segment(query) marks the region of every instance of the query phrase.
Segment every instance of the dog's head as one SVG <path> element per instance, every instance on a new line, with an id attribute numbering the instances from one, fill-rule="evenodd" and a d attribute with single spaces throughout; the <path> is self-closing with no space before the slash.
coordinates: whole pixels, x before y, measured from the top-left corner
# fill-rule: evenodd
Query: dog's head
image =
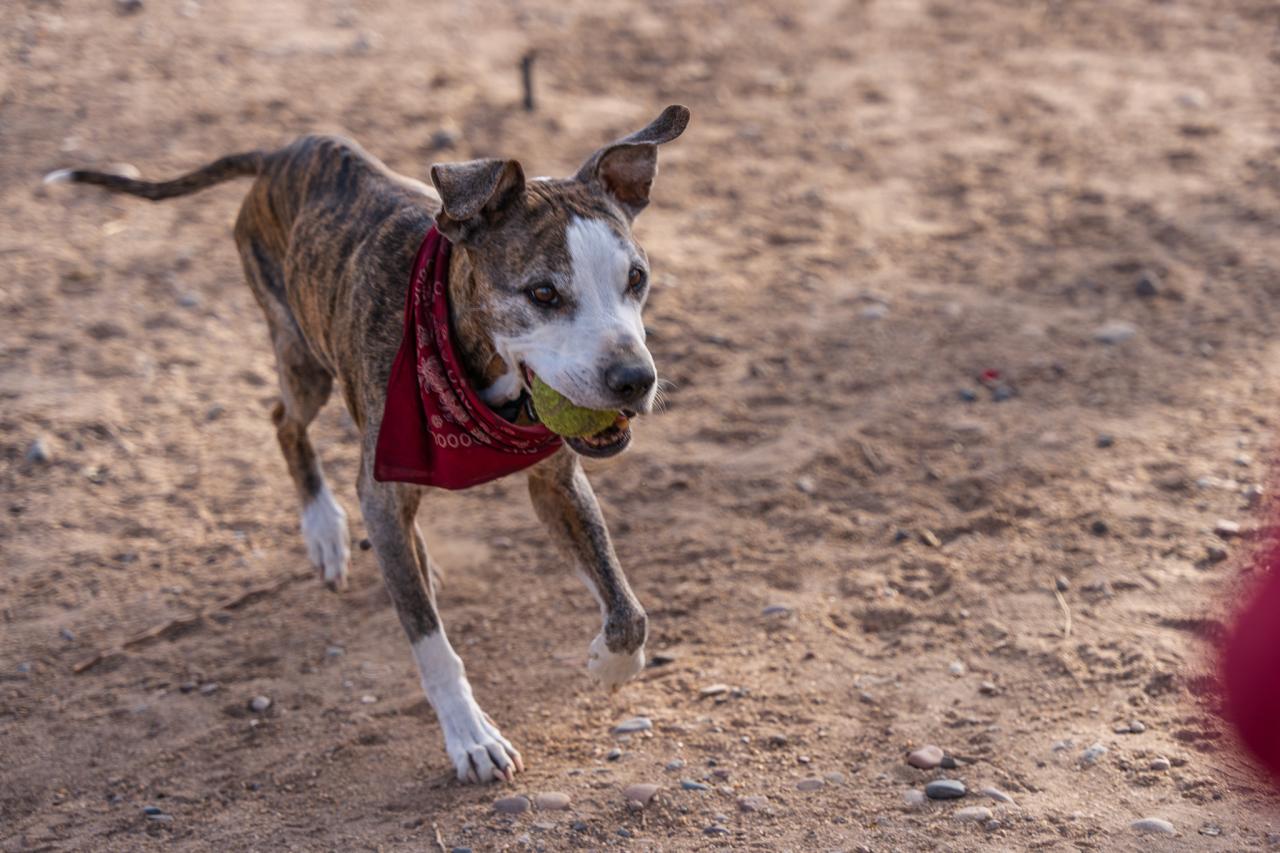
<path id="1" fill-rule="evenodd" d="M 620 412 L 614 426 L 596 436 L 568 440 L 574 451 L 593 456 L 613 456 L 629 443 L 628 417 L 651 410 L 658 385 L 654 362 L 645 344 L 645 331 L 641 316 L 650 285 L 647 256 L 631 234 L 632 221 L 647 204 L 657 168 L 657 146 L 681 135 L 690 115 L 684 106 L 670 106 L 647 127 L 595 152 L 571 179 L 526 178 L 518 161 L 493 159 L 434 165 L 430 174 L 444 204 L 436 227 L 466 254 L 472 279 L 465 321 L 475 333 L 488 335 L 505 372 L 482 394 L 491 405 L 517 398 L 535 374 L 578 407 Z"/>

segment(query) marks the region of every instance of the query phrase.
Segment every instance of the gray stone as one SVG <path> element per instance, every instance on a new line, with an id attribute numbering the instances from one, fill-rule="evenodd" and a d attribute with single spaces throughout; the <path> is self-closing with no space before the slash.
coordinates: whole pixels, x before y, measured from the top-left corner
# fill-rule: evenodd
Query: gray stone
<path id="1" fill-rule="evenodd" d="M 929 799 L 925 793 L 918 789 L 908 789 L 903 796 L 904 802 L 908 809 L 921 809 L 928 805 Z"/>
<path id="2" fill-rule="evenodd" d="M 1176 831 L 1172 823 L 1163 819 L 1155 818 L 1145 818 L 1134 821 L 1130 824 L 1130 828 L 1140 834 L 1154 834 L 1175 835 Z"/>
<path id="3" fill-rule="evenodd" d="M 668 771 L 676 771 L 685 767 L 686 763 L 683 759 L 677 758 L 667 763 L 665 769 Z"/>
<path id="4" fill-rule="evenodd" d="M 628 734 L 651 730 L 654 727 L 652 721 L 646 717 L 636 717 L 624 721 L 615 726 L 612 730 L 612 734 Z"/>
<path id="5" fill-rule="evenodd" d="M 935 745 L 925 745 L 909 753 L 906 760 L 909 765 L 921 769 L 933 769 L 940 765 L 944 757 L 943 749 Z"/>
<path id="6" fill-rule="evenodd" d="M 989 808 L 981 806 L 974 806 L 958 809 L 953 816 L 958 821 L 984 822 L 992 819 L 993 813 Z"/>
<path id="7" fill-rule="evenodd" d="M 25 459 L 29 462 L 36 464 L 45 464 L 52 460 L 52 455 L 47 442 L 42 438 L 35 438 L 29 446 L 25 454 Z"/>
<path id="8" fill-rule="evenodd" d="M 880 320 L 887 316 L 890 308 L 886 305 L 877 303 L 868 306 L 860 311 L 860 318 L 867 320 Z"/>
<path id="9" fill-rule="evenodd" d="M 751 813 L 761 811 L 768 807 L 769 802 L 767 797 L 763 796 L 748 796 L 737 799 L 739 808 L 742 812 Z"/>
<path id="10" fill-rule="evenodd" d="M 1223 538 L 1229 538 L 1240 535 L 1241 527 L 1239 523 L 1234 521 L 1224 519 L 1220 519 L 1215 524 L 1214 529 L 1214 533 Z"/>
<path id="11" fill-rule="evenodd" d="M 563 810 L 568 809 L 571 803 L 571 799 L 568 794 L 561 792 L 543 792 L 535 795 L 533 799 L 533 803 L 536 808 L 540 810 Z"/>
<path id="12" fill-rule="evenodd" d="M 774 604 L 766 607 L 762 610 L 762 615 L 767 616 L 787 615 L 791 612 L 790 608 L 784 605 L 778 604 Z"/>
<path id="13" fill-rule="evenodd" d="M 704 834 L 712 836 L 722 836 L 730 834 L 730 830 L 723 826 L 717 824 L 713 824 L 704 829 Z"/>
<path id="14" fill-rule="evenodd" d="M 1137 330 L 1132 324 L 1122 321 L 1111 321 L 1095 329 L 1093 337 L 1097 342 L 1109 345 L 1117 345 L 1131 340 L 1136 334 Z"/>
<path id="15" fill-rule="evenodd" d="M 1011 796 L 999 789 L 994 787 L 989 786 L 981 789 L 982 794 L 998 802 L 1007 804 L 1016 805 L 1015 801 Z"/>
<path id="16" fill-rule="evenodd" d="M 689 779 L 682 779 L 680 782 L 682 790 L 693 791 L 705 791 L 710 790 L 710 786 L 701 782 Z"/>
<path id="17" fill-rule="evenodd" d="M 252 698 L 249 703 L 250 709 L 257 713 L 261 713 L 267 710 L 272 705 L 272 700 L 268 697 L 260 695 Z"/>
<path id="18" fill-rule="evenodd" d="M 493 805 L 494 811 L 503 814 L 520 814 L 529 810 L 531 806 L 530 800 L 523 796 L 513 796 L 496 799 Z"/>
<path id="19" fill-rule="evenodd" d="M 618 748 L 613 748 L 606 754 L 605 759 L 608 761 L 618 761 L 622 756 L 622 750 Z"/>
<path id="20" fill-rule="evenodd" d="M 1082 752 L 1079 759 L 1082 766 L 1091 766 L 1097 763 L 1100 759 L 1106 755 L 1108 751 L 1107 747 L 1099 743 L 1095 743 Z"/>
<path id="21" fill-rule="evenodd" d="M 825 784 L 824 780 L 815 777 L 811 777 L 802 780 L 796 784 L 796 789 L 802 792 L 812 792 L 821 789 Z"/>
<path id="22" fill-rule="evenodd" d="M 660 786 L 652 783 L 638 783 L 627 786 L 623 791 L 623 796 L 625 800 L 643 805 L 647 805 L 653 798 L 660 789 Z"/>
<path id="23" fill-rule="evenodd" d="M 1147 298 L 1156 297 L 1159 293 L 1161 283 L 1157 274 L 1153 271 L 1149 270 L 1144 270 L 1135 283 L 1135 293 L 1140 297 Z"/>
<path id="24" fill-rule="evenodd" d="M 940 779 L 929 782 L 925 788 L 925 795 L 931 799 L 955 799 L 963 797 L 967 792 L 965 785 L 958 780 L 948 779 Z"/>
<path id="25" fill-rule="evenodd" d="M 699 694 L 702 697 L 710 697 L 719 696 L 729 692 L 731 688 L 727 685 L 717 683 L 700 689 Z"/>

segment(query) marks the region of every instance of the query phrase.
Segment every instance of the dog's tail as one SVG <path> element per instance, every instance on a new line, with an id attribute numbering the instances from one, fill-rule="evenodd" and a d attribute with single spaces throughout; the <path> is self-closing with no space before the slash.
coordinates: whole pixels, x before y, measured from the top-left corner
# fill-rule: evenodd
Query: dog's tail
<path id="1" fill-rule="evenodd" d="M 155 201 L 186 195 L 234 178 L 257 175 L 262 169 L 268 154 L 262 151 L 251 151 L 225 156 L 209 164 L 173 180 L 160 182 L 149 182 L 118 174 L 93 170 L 65 169 L 51 172 L 44 177 L 45 184 L 68 182 L 89 184 Z"/>

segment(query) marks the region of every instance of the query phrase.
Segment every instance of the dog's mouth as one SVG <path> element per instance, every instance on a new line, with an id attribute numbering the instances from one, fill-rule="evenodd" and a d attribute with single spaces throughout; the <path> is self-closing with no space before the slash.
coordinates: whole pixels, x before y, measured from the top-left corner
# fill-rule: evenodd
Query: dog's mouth
<path id="1" fill-rule="evenodd" d="M 618 414 L 613 423 L 599 432 L 586 436 L 564 436 L 563 440 L 572 450 L 580 455 L 593 458 L 606 458 L 619 454 L 629 446 L 631 439 L 630 421 L 638 415 L 634 410 L 622 409 Z M 534 422 L 541 422 L 532 401 L 532 385 L 535 374 L 526 364 L 520 363 L 521 376 L 525 386 L 523 397 L 525 414 Z"/>

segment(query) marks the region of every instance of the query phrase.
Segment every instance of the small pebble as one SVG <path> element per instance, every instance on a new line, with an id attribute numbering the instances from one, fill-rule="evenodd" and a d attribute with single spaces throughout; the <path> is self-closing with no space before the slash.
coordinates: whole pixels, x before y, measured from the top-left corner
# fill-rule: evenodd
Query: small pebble
<path id="1" fill-rule="evenodd" d="M 1173 824 L 1168 821 L 1157 818 L 1145 818 L 1134 821 L 1130 825 L 1131 829 L 1140 834 L 1159 834 L 1172 835 L 1176 834 Z"/>
<path id="2" fill-rule="evenodd" d="M 709 785 L 690 779 L 682 779 L 680 782 L 682 790 L 693 791 L 706 791 L 710 789 Z"/>
<path id="3" fill-rule="evenodd" d="M 992 696 L 998 695 L 1000 689 L 993 682 L 987 681 L 982 681 L 979 686 L 979 692 L 985 695 Z"/>
<path id="4" fill-rule="evenodd" d="M 494 811 L 503 814 L 520 814 L 529 810 L 531 806 L 530 800 L 523 796 L 512 796 L 496 799 L 493 805 Z"/>
<path id="5" fill-rule="evenodd" d="M 30 445 L 25 454 L 25 459 L 29 462 L 36 464 L 43 464 L 47 463 L 51 460 L 52 456 L 47 443 L 43 438 L 36 438 Z"/>
<path id="6" fill-rule="evenodd" d="M 1055 581 L 1055 587 L 1060 592 L 1067 592 L 1070 588 L 1070 581 L 1064 576 L 1058 576 Z"/>
<path id="7" fill-rule="evenodd" d="M 713 824 L 704 829 L 704 834 L 712 836 L 718 836 L 729 835 L 730 831 L 725 827 L 717 824 Z"/>
<path id="8" fill-rule="evenodd" d="M 940 548 L 942 543 L 936 534 L 932 531 L 926 528 L 921 531 L 920 536 L 923 543 L 933 548 Z"/>
<path id="9" fill-rule="evenodd" d="M 824 778 L 827 783 L 835 785 L 842 785 L 845 781 L 845 776 L 839 772 L 832 772 L 827 774 L 826 774 Z"/>
<path id="10" fill-rule="evenodd" d="M 872 304 L 863 309 L 860 313 L 861 317 L 866 320 L 879 320 L 885 317 L 889 312 L 888 306 L 881 304 Z"/>
<path id="11" fill-rule="evenodd" d="M 1109 531 L 1109 527 L 1105 521 L 1100 519 L 1096 519 L 1091 524 L 1090 529 L 1093 534 L 1099 536 L 1105 536 Z"/>
<path id="12" fill-rule="evenodd" d="M 791 612 L 789 607 L 779 604 L 775 604 L 765 607 L 762 612 L 762 615 L 767 616 L 785 615 Z"/>
<path id="13" fill-rule="evenodd" d="M 939 779 L 928 783 L 925 788 L 925 795 L 931 799 L 955 799 L 965 796 L 966 789 L 963 783 L 958 780 L 946 779 Z"/>
<path id="14" fill-rule="evenodd" d="M 948 670 L 951 675 L 958 677 L 963 676 L 967 670 L 964 663 L 957 660 L 952 662 L 948 666 Z"/>
<path id="15" fill-rule="evenodd" d="M 934 745 L 925 745 L 911 752 L 907 757 L 907 762 L 910 766 L 926 770 L 938 767 L 943 760 L 944 754 L 942 749 Z"/>
<path id="16" fill-rule="evenodd" d="M 340 657 L 345 654 L 345 650 L 343 647 L 334 645 L 326 648 L 326 656 L 333 658 Z"/>
<path id="17" fill-rule="evenodd" d="M 699 694 L 702 697 L 712 697 L 722 695 L 729 692 L 731 688 L 725 684 L 714 684 L 700 689 Z"/>
<path id="18" fill-rule="evenodd" d="M 64 627 L 59 629 L 59 634 L 62 639 L 68 642 L 75 642 L 75 633 Z"/>
<path id="19" fill-rule="evenodd" d="M 988 786 L 980 790 L 982 794 L 998 802 L 1012 805 L 1016 804 L 1013 798 L 1008 794 L 997 788 Z"/>
<path id="20" fill-rule="evenodd" d="M 371 694 L 363 694 L 360 700 L 362 704 L 375 704 L 378 700 L 376 696 Z"/>
<path id="21" fill-rule="evenodd" d="M 814 494 L 817 488 L 816 483 L 813 478 L 807 476 L 803 476 L 796 479 L 795 484 L 796 488 L 801 492 L 808 495 Z"/>
<path id="22" fill-rule="evenodd" d="M 148 816 L 164 814 L 163 810 L 153 805 L 147 805 L 149 806 L 144 806 L 142 810 L 144 814 Z"/>
<path id="23" fill-rule="evenodd" d="M 953 815 L 954 819 L 961 821 L 984 822 L 992 819 L 993 813 L 989 808 L 981 806 L 973 806 L 959 809 Z"/>
<path id="24" fill-rule="evenodd" d="M 372 549 L 372 542 L 367 538 L 362 538 L 359 543 L 360 550 L 364 551 L 368 551 Z"/>
<path id="25" fill-rule="evenodd" d="M 659 785 L 648 783 L 638 783 L 627 786 L 623 791 L 623 796 L 625 800 L 643 805 L 647 805 L 653 798 L 660 788 Z"/>
<path id="26" fill-rule="evenodd" d="M 962 765 L 952 756 L 948 755 L 944 755 L 939 765 L 943 769 L 954 769 Z"/>
<path id="27" fill-rule="evenodd" d="M 1080 763 L 1086 766 L 1090 766 L 1097 763 L 1101 758 L 1107 754 L 1108 750 L 1105 746 L 1100 743 L 1095 743 L 1083 751 L 1080 756 Z"/>
<path id="28" fill-rule="evenodd" d="M 1216 564 L 1225 561 L 1229 555 L 1228 551 L 1224 548 L 1214 545 L 1206 546 L 1206 551 L 1205 560 L 1211 564 Z"/>
<path id="29" fill-rule="evenodd" d="M 1149 767 L 1150 770 L 1158 772 L 1168 771 L 1172 766 L 1170 760 L 1164 757 L 1157 757 L 1150 762 Z"/>
<path id="30" fill-rule="evenodd" d="M 1236 536 L 1240 534 L 1241 528 L 1240 524 L 1231 520 L 1221 519 L 1216 522 L 1214 528 L 1214 533 L 1223 538 L 1228 538 Z"/>
<path id="31" fill-rule="evenodd" d="M 910 789 L 903 793 L 904 804 L 910 809 L 918 809 L 923 808 L 928 804 L 929 799 L 925 793 L 918 789 Z"/>
<path id="32" fill-rule="evenodd" d="M 1136 334 L 1137 330 L 1132 324 L 1122 321 L 1113 321 L 1097 328 L 1093 334 L 1094 341 L 1108 345 L 1117 345 L 1131 340 Z"/>
<path id="33" fill-rule="evenodd" d="M 977 393 L 970 388 L 961 388 L 957 391 L 957 395 L 960 400 L 964 402 L 973 402 L 977 401 L 978 397 Z"/>
<path id="34" fill-rule="evenodd" d="M 219 690 L 220 686 L 218 682 L 210 682 L 202 684 L 199 688 L 199 692 L 203 695 L 209 695 Z"/>
<path id="35" fill-rule="evenodd" d="M 621 749 L 617 748 L 613 748 L 606 754 L 605 759 L 611 762 L 619 760 L 623 754 Z"/>
<path id="36" fill-rule="evenodd" d="M 646 717 L 636 717 L 624 721 L 613 728 L 612 733 L 616 735 L 633 733 L 651 730 L 654 727 L 652 721 Z"/>
<path id="37" fill-rule="evenodd" d="M 261 713 L 267 710 L 272 705 L 272 700 L 268 697 L 259 695 L 252 698 L 249 704 L 250 709 L 257 713 Z"/>
<path id="38" fill-rule="evenodd" d="M 738 799 L 738 806 L 741 811 L 747 813 L 751 813 L 764 810 L 768 805 L 768 798 L 764 796 L 747 796 Z"/>
<path id="39" fill-rule="evenodd" d="M 675 771 L 683 768 L 686 766 L 686 762 L 682 759 L 677 758 L 667 763 L 665 769 L 668 771 Z"/>
<path id="40" fill-rule="evenodd" d="M 1206 823 L 1199 828 L 1199 833 L 1206 836 L 1215 837 L 1222 835 L 1222 830 L 1220 826 L 1210 823 Z"/>
<path id="41" fill-rule="evenodd" d="M 127 15 L 135 13 L 143 9 L 143 0 L 116 0 L 116 9 L 121 14 Z"/>
<path id="42" fill-rule="evenodd" d="M 1134 286 L 1135 292 L 1139 297 L 1148 298 L 1154 297 L 1158 295 L 1160 287 L 1160 280 L 1155 272 L 1148 270 L 1141 273 Z"/>
<path id="43" fill-rule="evenodd" d="M 1103 449 L 1108 448 L 1114 445 L 1115 440 L 1113 436 L 1109 434 L 1104 433 L 1098 435 L 1096 439 L 1096 446 Z"/>
<path id="44" fill-rule="evenodd" d="M 796 784 L 796 789 L 802 792 L 812 792 L 821 789 L 825 784 L 823 780 L 815 777 L 811 777 L 802 780 Z"/>
<path id="45" fill-rule="evenodd" d="M 1009 400 L 1016 396 L 1016 392 L 1013 387 L 1005 384 L 999 384 L 992 391 L 992 398 L 994 402 L 1004 402 Z"/>
<path id="46" fill-rule="evenodd" d="M 550 811 L 563 810 L 568 809 L 571 803 L 571 799 L 568 794 L 561 792 L 544 792 L 536 794 L 533 800 L 534 805 L 538 810 Z"/>

